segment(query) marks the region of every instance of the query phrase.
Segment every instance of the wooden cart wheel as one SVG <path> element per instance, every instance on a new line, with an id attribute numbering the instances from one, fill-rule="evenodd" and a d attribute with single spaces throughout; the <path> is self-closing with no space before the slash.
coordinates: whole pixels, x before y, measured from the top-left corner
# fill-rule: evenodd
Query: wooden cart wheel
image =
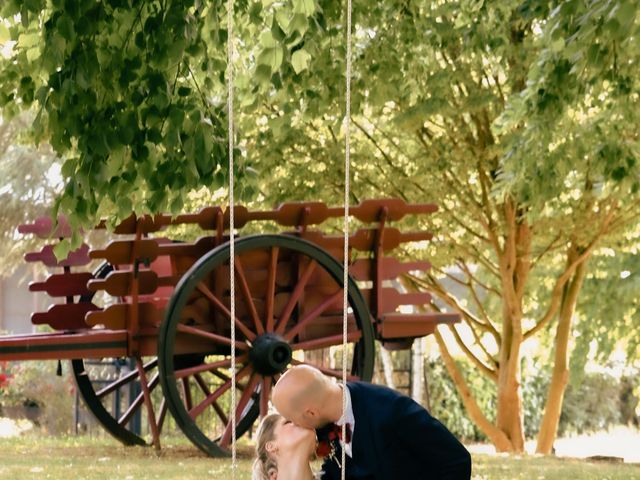
<path id="1" fill-rule="evenodd" d="M 136 433 L 131 420 L 138 411 L 145 408 L 140 383 L 140 378 L 136 366 L 137 358 L 104 358 L 98 363 L 77 359 L 71 360 L 72 370 L 79 393 L 86 407 L 107 432 L 125 445 L 147 445 L 146 440 Z M 149 382 L 149 386 L 152 391 L 158 386 L 157 361 L 156 357 L 140 359 Z M 113 266 L 106 262 L 98 267 L 94 273 L 94 278 L 103 279 L 113 270 Z M 88 302 L 93 301 L 94 294 L 80 297 L 80 302 Z M 159 419 L 163 420 L 166 413 L 166 406 L 161 406 Z"/>
<path id="2" fill-rule="evenodd" d="M 133 424 L 134 415 L 145 408 L 144 403 L 143 393 L 140 387 L 140 378 L 134 362 L 127 358 L 102 359 L 100 363 L 86 362 L 82 359 L 72 359 L 72 368 L 78 390 L 86 406 L 105 430 L 125 445 L 147 445 L 146 440 L 136 433 Z M 152 391 L 156 388 L 158 383 L 157 366 L 157 359 L 155 357 L 141 359 Z M 164 408 L 165 412 L 160 414 L 163 420 L 166 413 L 166 407 L 161 407 L 160 411 Z M 114 376 L 113 367 L 116 367 Z M 158 411 L 157 406 L 153 409 Z"/>
<path id="3" fill-rule="evenodd" d="M 312 364 L 332 377 L 341 378 L 341 364 L 330 361 L 328 366 L 314 352 L 327 348 L 336 353 L 342 346 L 343 265 L 321 248 L 311 243 L 290 235 L 257 235 L 238 239 L 235 245 L 236 305 L 236 334 L 235 352 L 237 360 L 236 380 L 241 393 L 234 409 L 230 406 L 231 362 L 229 275 L 229 244 L 223 244 L 199 259 L 182 277 L 169 304 L 160 330 L 158 352 L 160 379 L 169 410 L 187 437 L 204 452 L 214 456 L 227 455 L 231 439 L 231 411 L 236 415 L 238 437 L 259 416 L 267 413 L 271 388 L 276 379 L 292 364 Z M 373 328 L 367 306 L 355 282 L 350 277 L 348 289 L 349 314 L 347 351 L 351 374 L 350 379 L 370 380 L 373 372 L 374 356 Z M 203 387 L 199 399 L 186 403 L 178 388 L 181 377 L 199 374 Z M 201 416 L 212 405 L 225 412 L 226 421 L 214 427 Z M 196 353 L 204 355 L 204 362 L 196 367 L 181 369 L 177 363 L 182 356 Z"/>
<path id="4" fill-rule="evenodd" d="M 148 423 L 143 393 L 140 383 L 140 374 L 136 366 L 139 361 L 145 373 L 152 400 L 156 427 L 160 435 L 166 420 L 167 405 L 159 385 L 158 364 L 157 356 L 140 358 L 130 357 L 100 359 L 100 362 L 90 362 L 83 359 L 72 359 L 71 364 L 78 391 L 86 407 L 106 431 L 125 445 L 145 445 L 149 444 L 141 435 L 137 434 L 132 420 L 136 414 L 141 414 Z M 181 398 L 189 404 L 204 386 L 198 373 L 181 378 L 179 388 Z M 179 368 L 191 368 L 203 363 L 204 356 L 200 355 L 187 356 L 183 355 L 177 360 Z M 105 262 L 94 273 L 94 278 L 104 278 L 113 270 L 113 266 Z M 238 432 L 243 433 L 250 428 L 257 414 L 238 425 Z M 226 422 L 226 417 L 220 409 L 215 414 L 217 422 Z M 85 302 L 93 301 L 93 295 L 82 296 L 80 301 Z"/>

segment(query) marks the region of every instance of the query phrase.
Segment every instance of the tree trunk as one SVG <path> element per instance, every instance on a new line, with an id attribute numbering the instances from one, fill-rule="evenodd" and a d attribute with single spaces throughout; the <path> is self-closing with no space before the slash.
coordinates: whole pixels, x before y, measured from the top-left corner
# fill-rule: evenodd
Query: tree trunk
<path id="1" fill-rule="evenodd" d="M 520 383 L 520 352 L 524 337 L 522 324 L 523 312 L 522 304 L 526 283 L 530 270 L 531 231 L 518 205 L 509 198 L 504 203 L 504 219 L 508 226 L 503 249 L 496 249 L 499 258 L 502 287 L 502 331 L 499 355 L 497 408 L 496 426 L 510 439 L 512 453 L 524 453 L 524 432 Z"/>
<path id="2" fill-rule="evenodd" d="M 384 348 L 385 347 L 380 346 L 379 350 L 381 362 L 383 367 L 383 371 L 386 385 L 391 389 L 395 389 L 395 386 L 393 378 L 393 363 L 391 357 L 390 352 Z"/>
<path id="3" fill-rule="evenodd" d="M 554 365 L 543 418 L 541 422 L 537 443 L 536 452 L 543 454 L 551 454 L 557 431 L 563 403 L 563 399 L 569 376 L 569 341 L 571 332 L 572 318 L 575 311 L 578 295 L 582 285 L 585 274 L 587 260 L 585 259 L 577 268 L 570 282 L 565 287 L 555 339 L 555 352 Z M 573 261 L 574 255 L 569 256 L 569 264 Z"/>
<path id="4" fill-rule="evenodd" d="M 462 374 L 448 350 L 444 341 L 438 330 L 435 330 L 434 335 L 438 344 L 446 367 L 460 395 L 465 408 L 471 419 L 489 439 L 494 445 L 498 451 L 503 452 L 513 451 L 513 446 L 509 438 L 486 417 L 475 400 Z"/>
<path id="5" fill-rule="evenodd" d="M 497 417 L 497 427 L 510 439 L 510 444 L 508 449 L 503 449 L 496 445 L 498 452 L 507 452 L 520 453 L 524 452 L 524 435 L 521 392 L 520 390 L 519 367 L 514 370 L 510 368 L 501 369 L 498 382 Z"/>
<path id="6" fill-rule="evenodd" d="M 520 347 L 522 343 L 522 336 L 513 332 L 513 322 L 507 317 L 504 321 L 504 325 L 502 338 L 503 342 L 500 353 L 500 368 L 498 373 L 497 402 L 497 411 L 496 426 L 510 439 L 510 446 L 508 450 L 501 449 L 496 445 L 497 451 L 520 453 L 524 452 L 524 435 L 521 392 L 520 387 Z"/>

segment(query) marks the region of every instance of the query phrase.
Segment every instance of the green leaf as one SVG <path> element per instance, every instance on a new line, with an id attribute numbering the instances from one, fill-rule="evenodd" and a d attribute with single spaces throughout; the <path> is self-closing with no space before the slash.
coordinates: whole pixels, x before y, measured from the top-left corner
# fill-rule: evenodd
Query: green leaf
<path id="1" fill-rule="evenodd" d="M 75 31 L 73 23 L 71 19 L 67 15 L 63 15 L 58 19 L 57 26 L 58 32 L 64 39 L 68 41 L 72 41 L 75 37 Z"/>
<path id="2" fill-rule="evenodd" d="M 77 163 L 75 159 L 67 159 L 63 164 L 61 168 L 61 172 L 62 176 L 66 178 L 70 178 L 74 175 Z"/>
<path id="3" fill-rule="evenodd" d="M 130 214 L 132 210 L 132 204 L 130 199 L 126 196 L 119 196 L 117 201 L 118 215 L 123 218 Z"/>
<path id="4" fill-rule="evenodd" d="M 307 69 L 310 61 L 311 57 L 308 52 L 303 49 L 299 49 L 293 53 L 291 59 L 291 63 L 297 75 L 298 74 Z"/>
<path id="5" fill-rule="evenodd" d="M 32 47 L 34 48 L 29 48 L 26 53 L 27 60 L 30 62 L 33 62 L 40 57 L 41 53 L 40 48 L 38 47 Z"/>
<path id="6" fill-rule="evenodd" d="M 294 31 L 299 33 L 301 37 L 307 31 L 308 27 L 308 19 L 305 15 L 299 14 L 294 15 L 289 24 L 289 31 L 292 32 Z"/>
<path id="7" fill-rule="evenodd" d="M 294 13 L 301 13 L 307 16 L 312 16 L 315 12 L 315 4 L 314 0 L 294 0 L 293 3 L 294 7 L 293 9 Z"/>
<path id="8" fill-rule="evenodd" d="M 71 250 L 71 243 L 68 239 L 64 239 L 54 246 L 53 249 L 54 254 L 59 261 L 66 258 Z"/>
<path id="9" fill-rule="evenodd" d="M 0 43 L 4 43 L 10 40 L 11 38 L 9 30 L 3 23 L 0 23 Z"/>
<path id="10" fill-rule="evenodd" d="M 551 51 L 557 53 L 561 51 L 562 51 L 565 46 L 565 42 L 564 38 L 558 38 L 551 43 Z"/>
<path id="11" fill-rule="evenodd" d="M 268 31 L 264 31 L 260 36 L 260 43 L 263 47 L 268 48 L 273 48 L 277 46 L 278 44 L 274 38 L 273 34 L 270 30 Z"/>
<path id="12" fill-rule="evenodd" d="M 291 12 L 283 8 L 276 11 L 274 16 L 275 20 L 283 31 L 287 34 L 289 34 L 289 28 L 291 17 Z"/>
<path id="13" fill-rule="evenodd" d="M 257 61 L 258 64 L 261 65 L 269 66 L 272 71 L 276 71 L 281 65 L 284 57 L 282 47 L 276 45 L 276 47 L 263 50 L 259 55 Z"/>
<path id="14" fill-rule="evenodd" d="M 29 48 L 38 46 L 40 42 L 40 33 L 29 33 L 27 34 L 19 34 L 17 45 L 22 48 L 28 49 Z"/>

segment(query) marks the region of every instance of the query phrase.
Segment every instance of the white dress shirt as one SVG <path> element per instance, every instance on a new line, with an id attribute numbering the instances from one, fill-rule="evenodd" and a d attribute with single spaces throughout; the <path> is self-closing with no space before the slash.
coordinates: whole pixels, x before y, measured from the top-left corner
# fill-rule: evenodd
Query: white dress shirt
<path id="1" fill-rule="evenodd" d="M 340 419 L 336 423 L 336 425 L 341 426 L 346 423 L 350 425 L 351 431 L 351 441 L 353 438 L 355 427 L 355 420 L 354 416 L 349 388 L 346 388 L 345 392 L 346 394 L 346 407 Z M 341 439 L 341 443 L 345 449 L 346 454 L 352 458 L 352 442 L 346 444 Z"/>

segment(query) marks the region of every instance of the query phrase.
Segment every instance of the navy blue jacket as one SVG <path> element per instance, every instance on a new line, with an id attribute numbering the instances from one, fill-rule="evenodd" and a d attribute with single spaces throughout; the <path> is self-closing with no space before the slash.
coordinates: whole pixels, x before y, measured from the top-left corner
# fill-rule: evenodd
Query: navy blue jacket
<path id="1" fill-rule="evenodd" d="M 463 445 L 437 420 L 430 415 L 424 408 L 408 397 L 386 387 L 360 382 L 347 383 L 350 392 L 355 421 L 355 426 L 352 441 L 352 458 L 346 456 L 346 479 L 397 480 L 469 480 L 471 475 L 471 457 Z M 323 465 L 323 480 L 340 480 L 340 469 L 335 460 L 327 459 Z M 335 455 L 340 458 L 341 453 L 339 448 Z"/>

